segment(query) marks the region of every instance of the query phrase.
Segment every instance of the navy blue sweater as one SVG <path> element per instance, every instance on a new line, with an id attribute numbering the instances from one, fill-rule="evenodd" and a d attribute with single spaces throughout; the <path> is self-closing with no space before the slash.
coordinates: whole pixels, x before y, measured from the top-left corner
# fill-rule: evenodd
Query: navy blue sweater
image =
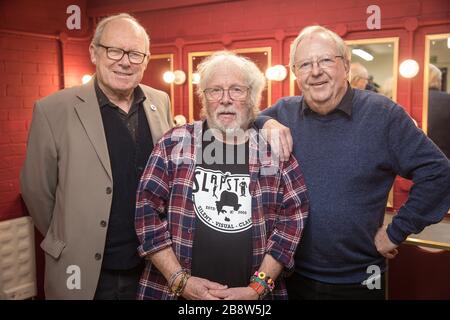
<path id="1" fill-rule="evenodd" d="M 349 89 L 341 104 L 347 99 L 348 110 L 342 107 L 325 116 L 318 115 L 306 107 L 301 96 L 281 98 L 274 106 L 263 111 L 262 115 L 272 117 L 291 129 L 294 142 L 294 154 L 302 168 L 310 199 L 310 215 L 296 254 L 296 272 L 315 280 L 330 283 L 358 283 L 368 278 L 367 266 L 376 265 L 385 270 L 385 259 L 378 253 L 374 244 L 374 236 L 383 221 L 388 194 L 397 175 L 414 181 L 408 200 L 401 208 L 387 229 L 388 235 L 392 242 L 399 244 L 411 233 L 417 233 L 430 224 L 439 222 L 450 208 L 450 166 L 448 160 L 415 124 L 402 107 L 382 96 L 372 92 Z M 267 117 L 259 117 L 256 124 L 261 127 Z"/>

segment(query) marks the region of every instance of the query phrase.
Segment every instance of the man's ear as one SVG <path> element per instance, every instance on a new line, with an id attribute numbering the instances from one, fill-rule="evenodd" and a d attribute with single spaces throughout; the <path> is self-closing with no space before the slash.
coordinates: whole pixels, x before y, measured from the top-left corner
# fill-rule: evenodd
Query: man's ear
<path id="1" fill-rule="evenodd" d="M 90 57 L 91 61 L 95 66 L 96 64 L 96 47 L 92 44 L 90 44 L 89 49 Z"/>
<path id="2" fill-rule="evenodd" d="M 150 52 L 149 55 L 146 56 L 143 63 L 144 64 L 143 68 L 144 68 L 145 71 L 148 65 L 149 60 L 150 62 Z"/>
<path id="3" fill-rule="evenodd" d="M 350 63 L 345 61 L 344 62 L 344 67 L 346 75 L 346 78 L 349 83 L 351 79 L 350 78 Z"/>

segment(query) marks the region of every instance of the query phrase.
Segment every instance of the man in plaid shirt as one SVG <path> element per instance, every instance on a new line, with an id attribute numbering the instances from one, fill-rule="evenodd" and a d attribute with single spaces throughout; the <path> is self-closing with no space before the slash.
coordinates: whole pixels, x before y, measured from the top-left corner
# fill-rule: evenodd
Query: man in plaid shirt
<path id="1" fill-rule="evenodd" d="M 294 263 L 293 257 L 301 236 L 308 213 L 308 202 L 305 185 L 297 161 L 292 156 L 286 161 L 280 162 L 253 125 L 258 110 L 265 79 L 254 63 L 247 59 L 229 52 L 223 51 L 214 54 L 199 65 L 200 81 L 198 89 L 203 105 L 202 113 L 206 120 L 176 128 L 166 133 L 153 150 L 138 188 L 135 227 L 141 244 L 138 249 L 140 255 L 147 259 L 146 268 L 141 278 L 138 293 L 139 299 L 240 299 L 287 299 L 282 272 L 292 270 Z"/>

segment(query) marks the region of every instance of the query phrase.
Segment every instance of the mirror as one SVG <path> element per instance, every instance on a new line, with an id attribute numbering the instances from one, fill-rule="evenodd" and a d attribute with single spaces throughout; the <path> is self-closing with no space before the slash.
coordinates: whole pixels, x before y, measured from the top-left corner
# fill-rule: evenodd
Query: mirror
<path id="1" fill-rule="evenodd" d="M 352 87 L 356 87 L 361 89 L 372 90 L 384 95 L 395 101 L 397 100 L 398 50 L 399 38 L 394 37 L 390 38 L 378 38 L 372 39 L 350 40 L 345 41 L 352 53 L 351 59 L 353 74 L 349 77 Z M 295 75 L 290 71 L 290 95 L 301 95 L 300 91 L 295 81 Z M 387 208 L 393 208 L 393 190 L 391 189 L 388 199 Z M 361 75 L 360 70 L 365 68 L 367 71 L 366 75 Z"/>
<path id="2" fill-rule="evenodd" d="M 353 87 L 361 88 L 362 80 L 367 80 L 365 89 L 375 91 L 388 97 L 394 101 L 397 99 L 397 81 L 398 59 L 398 38 L 379 38 L 375 39 L 350 40 L 346 42 L 351 52 L 351 62 L 355 68 L 351 68 L 354 74 L 350 74 L 350 81 Z M 357 63 L 361 65 L 367 70 L 368 75 L 368 79 L 361 79 L 358 75 Z"/>
<path id="3" fill-rule="evenodd" d="M 188 54 L 188 61 L 189 63 L 188 68 L 189 75 L 188 79 L 189 83 L 189 122 L 200 120 L 200 111 L 202 106 L 197 94 L 196 91 L 195 77 L 194 73 L 195 73 L 198 65 L 207 57 L 213 54 L 216 51 L 210 51 L 206 52 L 192 52 Z M 262 47 L 260 48 L 255 48 L 233 49 L 232 51 L 238 54 L 246 57 L 252 60 L 264 74 L 267 68 L 271 66 L 271 47 Z M 267 86 L 265 90 L 262 94 L 261 105 L 261 109 L 266 108 L 271 102 L 271 82 L 267 80 Z"/>
<path id="4" fill-rule="evenodd" d="M 450 33 L 445 34 L 426 35 L 425 40 L 425 54 L 424 83 L 422 124 L 422 128 L 429 137 L 444 153 L 450 159 L 450 80 L 448 76 L 448 72 L 450 68 Z"/>
<path id="5" fill-rule="evenodd" d="M 446 154 L 447 158 L 450 158 L 450 84 L 448 76 L 448 71 L 450 68 L 450 34 L 427 35 L 425 39 L 425 60 L 426 62 L 424 70 L 424 93 L 422 125 L 423 130 L 436 145 Z"/>
<path id="6" fill-rule="evenodd" d="M 165 92 L 169 95 L 171 100 L 172 110 L 174 110 L 174 88 L 173 83 L 171 84 L 166 83 L 163 79 L 163 74 L 167 71 L 173 71 L 173 54 L 157 54 L 155 55 L 151 55 L 148 64 L 147 69 L 143 76 L 142 83 L 150 86 L 156 89 L 161 90 Z"/>

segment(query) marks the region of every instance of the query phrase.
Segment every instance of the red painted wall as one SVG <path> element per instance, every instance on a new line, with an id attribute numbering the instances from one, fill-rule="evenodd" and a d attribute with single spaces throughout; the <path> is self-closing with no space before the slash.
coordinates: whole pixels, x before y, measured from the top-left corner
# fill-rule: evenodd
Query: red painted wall
<path id="1" fill-rule="evenodd" d="M 61 64 L 61 46 L 57 38 L 60 32 L 64 32 L 73 37 L 83 35 L 87 28 L 87 21 L 82 25 L 83 29 L 79 31 L 69 31 L 66 27 L 66 9 L 69 4 L 77 4 L 85 10 L 85 1 L 54 1 L 46 0 L 38 2 L 18 0 L 20 1 L 2 1 L 0 5 L 0 152 L 0 220 L 18 217 L 24 214 L 19 195 L 19 183 L 18 176 L 24 159 L 28 130 L 31 118 L 34 101 L 56 91 L 64 86 L 63 80 L 68 86 L 80 83 L 81 74 L 84 70 L 91 71 L 90 63 L 86 54 L 87 48 L 86 42 L 74 41 L 64 46 L 64 65 Z M 64 70 L 64 78 L 60 71 Z"/>
<path id="2" fill-rule="evenodd" d="M 398 78 L 398 100 L 420 125 L 422 112 L 423 67 L 425 34 L 450 32 L 450 2 L 446 0 L 382 0 L 378 1 L 352 0 L 323 0 L 319 1 L 273 0 L 213 1 L 208 5 L 205 1 L 189 0 L 167 1 L 134 1 L 116 0 L 107 2 L 79 0 L 0 1 L 0 221 L 26 214 L 19 195 L 19 172 L 23 162 L 29 125 L 34 101 L 63 87 L 79 84 L 82 75 L 95 71 L 89 60 L 88 47 L 92 30 L 92 19 L 109 13 L 126 12 L 133 13 L 147 29 L 151 37 L 151 50 L 153 54 L 174 53 L 174 69 L 188 70 L 188 52 L 226 49 L 270 46 L 272 50 L 272 64 L 288 64 L 289 45 L 300 29 L 309 24 L 318 23 L 337 31 L 346 39 L 359 39 L 385 37 L 400 37 L 399 48 L 399 61 L 409 58 L 416 59 L 421 67 L 419 75 L 410 80 Z M 188 117 L 188 83 L 175 87 L 174 108 L 176 114 L 181 113 Z M 80 5 L 82 15 L 82 29 L 73 31 L 67 30 L 65 22 L 68 16 L 65 9 L 72 4 Z M 367 30 L 366 23 L 367 15 L 366 10 L 371 3 L 381 7 L 381 30 Z M 395 207 L 399 208 L 405 199 L 409 186 L 409 182 L 401 181 L 395 185 Z M 282 83 L 272 83 L 272 102 L 289 93 L 289 84 L 286 80 Z"/>

